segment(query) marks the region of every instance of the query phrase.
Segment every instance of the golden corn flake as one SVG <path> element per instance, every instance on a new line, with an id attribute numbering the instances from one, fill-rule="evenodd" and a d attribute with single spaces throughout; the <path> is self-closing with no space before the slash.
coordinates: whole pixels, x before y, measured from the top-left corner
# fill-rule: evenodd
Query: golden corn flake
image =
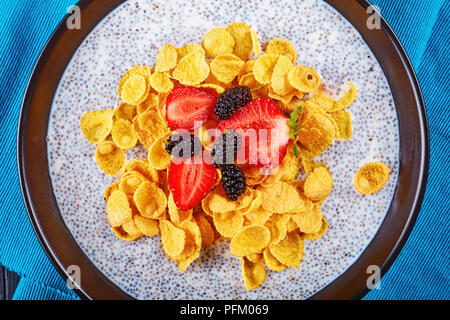
<path id="1" fill-rule="evenodd" d="M 283 96 L 278 94 L 273 90 L 272 86 L 270 86 L 269 89 L 268 96 L 273 99 L 278 101 L 286 105 L 291 103 L 295 95 L 295 91 Z"/>
<path id="2" fill-rule="evenodd" d="M 138 141 L 138 137 L 132 127 L 132 124 L 128 120 L 120 119 L 115 121 L 112 128 L 111 133 L 112 140 L 116 143 L 116 145 L 122 149 L 129 149 L 135 146 Z"/>
<path id="3" fill-rule="evenodd" d="M 134 131 L 138 137 L 139 142 L 148 149 L 153 143 L 155 139 L 154 138 L 152 134 L 146 131 L 141 129 L 139 125 L 138 117 L 136 117 L 132 124 L 132 127 Z"/>
<path id="4" fill-rule="evenodd" d="M 158 170 L 162 170 L 166 169 L 170 166 L 171 160 L 171 156 L 165 149 L 165 143 L 170 135 L 166 135 L 159 138 L 153 143 L 149 149 L 148 156 L 148 161 L 150 166 L 154 169 Z"/>
<path id="5" fill-rule="evenodd" d="M 122 226 L 117 226 L 119 227 L 112 227 L 112 230 L 115 235 L 120 239 L 128 242 L 133 241 L 141 237 L 142 235 L 143 234 L 139 234 L 131 235 L 127 233 L 127 232 L 123 230 Z"/>
<path id="6" fill-rule="evenodd" d="M 387 165 L 381 162 L 372 162 L 368 163 L 359 169 L 355 176 L 354 181 L 354 185 L 356 190 L 361 193 L 367 195 L 373 194 L 377 192 L 386 184 L 389 179 L 389 169 Z"/>
<path id="7" fill-rule="evenodd" d="M 209 57 L 214 58 L 219 55 L 223 54 L 232 53 L 234 48 L 235 42 L 232 36 L 227 31 L 225 28 L 215 28 L 206 33 L 203 40 L 202 44 L 204 49 L 206 53 Z"/>
<path id="8" fill-rule="evenodd" d="M 143 176 L 148 180 L 157 184 L 158 184 L 159 180 L 159 177 L 158 172 L 150 167 L 148 161 L 145 159 L 141 159 L 137 158 L 139 159 L 134 159 L 126 163 L 126 164 L 123 171 L 124 171 L 124 176 L 126 172 L 135 171 L 142 175 Z"/>
<path id="9" fill-rule="evenodd" d="M 262 200 L 262 196 L 261 192 L 257 190 L 253 190 L 253 195 L 251 201 L 247 206 L 243 207 L 237 209 L 236 212 L 242 215 L 246 215 L 256 210 L 261 207 Z"/>
<path id="10" fill-rule="evenodd" d="M 179 210 L 174 201 L 172 193 L 170 193 L 168 199 L 168 210 L 170 218 L 171 221 L 178 225 L 182 223 L 185 220 L 192 218 L 193 211 L 192 209 L 185 211 Z"/>
<path id="11" fill-rule="evenodd" d="M 316 240 L 323 236 L 327 230 L 328 228 L 328 224 L 324 216 L 323 215 L 321 226 L 318 232 L 314 233 L 306 233 L 302 234 L 303 241 L 304 240 Z"/>
<path id="12" fill-rule="evenodd" d="M 294 88 L 290 84 L 288 80 L 288 73 L 294 66 L 290 59 L 284 55 L 280 55 L 276 64 L 273 70 L 271 81 L 271 86 L 274 92 L 282 96 L 284 96 L 294 91 Z"/>
<path id="13" fill-rule="evenodd" d="M 250 225 L 259 225 L 263 226 L 269 219 L 272 215 L 273 214 L 269 211 L 261 207 L 260 207 L 249 213 L 244 216 L 246 222 Z"/>
<path id="14" fill-rule="evenodd" d="M 263 253 L 264 261 L 270 270 L 277 272 L 284 270 L 288 267 L 284 265 L 275 258 L 270 251 L 270 249 L 268 248 L 266 248 Z"/>
<path id="15" fill-rule="evenodd" d="M 294 268 L 299 266 L 302 260 L 304 248 L 302 239 L 297 231 L 292 231 L 294 232 L 287 233 L 285 238 L 278 243 L 274 243 L 269 246 L 270 251 L 275 258 L 282 264 Z"/>
<path id="16" fill-rule="evenodd" d="M 266 226 L 270 232 L 271 236 L 270 239 L 270 243 L 277 243 L 282 240 L 285 236 L 287 232 L 287 224 L 290 218 L 290 215 L 286 214 L 273 214 L 267 221 L 265 224 L 265 228 Z"/>
<path id="17" fill-rule="evenodd" d="M 343 97 L 338 100 L 334 103 L 333 109 L 331 111 L 343 110 L 344 109 L 351 106 L 354 102 L 357 96 L 357 90 L 353 83 L 349 82 L 348 84 L 350 87 L 350 89 L 344 93 Z"/>
<path id="18" fill-rule="evenodd" d="M 198 52 L 192 52 L 183 57 L 179 62 L 175 68 L 172 73 L 173 78 L 179 81 L 181 84 L 190 86 L 199 84 L 207 78 L 210 72 L 209 66 L 205 59 L 204 55 Z"/>
<path id="19" fill-rule="evenodd" d="M 165 220 L 160 220 L 159 225 L 161 234 L 161 238 L 163 249 L 169 257 L 174 259 L 182 253 L 184 249 L 186 244 L 187 238 L 186 232 L 180 228 L 176 227 L 174 224 L 169 221 Z"/>
<path id="20" fill-rule="evenodd" d="M 139 215 L 135 215 L 133 219 L 136 226 L 139 231 L 146 236 L 147 236 L 151 237 L 156 235 L 160 233 L 159 225 L 159 220 L 149 219 Z"/>
<path id="21" fill-rule="evenodd" d="M 318 93 L 314 95 L 309 99 L 307 100 L 319 106 L 325 111 L 329 112 L 333 109 L 335 102 L 333 98 L 327 94 L 327 92 L 321 88 L 319 88 Z"/>
<path id="22" fill-rule="evenodd" d="M 127 120 L 127 121 L 132 122 L 133 120 L 137 114 L 137 108 L 135 105 L 131 105 L 126 103 L 122 103 L 115 109 L 114 116 L 114 120 L 116 120 L 116 121 L 120 119 Z"/>
<path id="23" fill-rule="evenodd" d="M 243 60 L 233 54 L 222 54 L 216 56 L 212 61 L 210 66 L 212 74 L 214 75 L 216 79 L 225 84 L 231 83 L 236 77 L 239 73 L 241 69 L 244 64 Z"/>
<path id="24" fill-rule="evenodd" d="M 178 57 L 178 61 L 179 60 L 188 54 L 193 52 L 197 52 L 202 54 L 204 57 L 206 53 L 205 52 L 201 45 L 197 44 L 187 44 L 182 47 L 176 49 Z"/>
<path id="25" fill-rule="evenodd" d="M 214 92 L 218 94 L 222 94 L 225 90 L 225 88 L 220 85 L 216 84 L 208 83 L 202 83 L 204 84 L 197 85 L 197 87 L 209 90 L 210 92 L 211 90 Z"/>
<path id="26" fill-rule="evenodd" d="M 222 236 L 227 238 L 231 238 L 237 234 L 241 230 L 243 226 L 244 220 L 243 216 L 234 212 L 218 213 L 214 211 L 213 218 L 214 224 L 216 229 Z"/>
<path id="27" fill-rule="evenodd" d="M 326 165 L 324 162 L 320 162 L 316 161 L 306 158 L 302 158 L 301 160 L 301 164 L 306 174 L 309 174 L 314 171 L 314 169 L 318 168 L 319 167 L 326 167 Z"/>
<path id="28" fill-rule="evenodd" d="M 121 169 L 125 165 L 126 157 L 124 151 L 117 146 L 113 141 L 105 141 L 98 144 L 95 153 L 95 159 L 99 168 L 105 173 L 112 176 L 116 175 Z"/>
<path id="29" fill-rule="evenodd" d="M 289 71 L 288 75 L 288 79 L 291 86 L 300 91 L 307 93 L 316 91 L 320 85 L 320 76 L 313 68 L 302 65 L 296 65 Z"/>
<path id="30" fill-rule="evenodd" d="M 293 64 L 297 59 L 297 53 L 294 47 L 291 42 L 285 39 L 275 38 L 277 39 L 272 39 L 267 43 L 265 48 L 265 52 L 269 54 L 280 55 L 284 55 L 288 57 Z"/>
<path id="31" fill-rule="evenodd" d="M 270 83 L 273 71 L 278 61 L 278 56 L 273 54 L 264 54 L 257 59 L 254 65 L 253 72 L 256 81 L 262 84 L 266 84 Z"/>
<path id="32" fill-rule="evenodd" d="M 176 66 L 177 62 L 177 50 L 171 45 L 166 45 L 158 52 L 157 57 L 157 62 L 155 66 L 155 71 L 158 72 L 164 72 L 172 70 Z M 154 88 L 153 85 L 152 83 L 152 87 Z"/>
<path id="33" fill-rule="evenodd" d="M 112 192 L 118 189 L 119 187 L 119 181 L 115 181 L 115 182 L 108 186 L 107 187 L 104 191 L 104 196 L 105 200 L 109 200 L 108 199 Z"/>
<path id="34" fill-rule="evenodd" d="M 252 49 L 255 55 L 255 56 L 259 57 L 261 54 L 261 50 L 258 38 L 256 32 L 253 30 L 251 30 L 251 31 Z"/>
<path id="35" fill-rule="evenodd" d="M 249 255 L 253 253 L 257 253 L 267 247 L 271 239 L 271 235 L 269 230 L 264 226 L 253 225 L 255 226 L 246 226 L 235 235 L 232 239 L 230 245 L 230 249 L 231 253 L 237 256 L 241 257 Z"/>
<path id="36" fill-rule="evenodd" d="M 233 53 L 240 58 L 244 60 L 248 60 L 252 52 L 253 48 L 251 33 L 251 29 L 247 24 L 240 22 L 235 22 L 229 25 L 228 25 L 226 29 L 229 34 L 233 37 L 234 41 Z"/>
<path id="37" fill-rule="evenodd" d="M 173 88 L 174 86 L 172 81 L 165 74 L 157 72 L 155 72 L 150 78 L 151 85 L 154 90 L 160 93 L 165 93 L 170 92 Z"/>
<path id="38" fill-rule="evenodd" d="M 245 258 L 241 258 L 241 265 L 244 282 L 246 290 L 252 290 L 258 288 L 264 281 L 267 275 L 267 271 L 264 266 L 265 265 L 261 262 L 256 263 L 250 262 L 247 258 L 243 257 Z"/>
<path id="39" fill-rule="evenodd" d="M 254 63 L 255 65 L 256 60 L 252 59 L 252 60 L 245 61 L 245 62 L 238 76 L 238 80 L 245 74 L 249 73 L 253 73 Z"/>
<path id="40" fill-rule="evenodd" d="M 202 243 L 202 247 L 206 247 L 210 246 L 213 242 L 215 238 L 214 230 L 213 228 L 206 217 L 202 214 L 196 214 L 195 213 L 194 218 L 198 225 L 201 233 Z"/>
<path id="41" fill-rule="evenodd" d="M 299 196 L 297 190 L 286 182 L 279 181 L 272 186 L 267 188 L 258 188 L 262 195 L 262 207 L 271 212 L 276 213 L 284 213 L 288 212 L 293 209 L 298 201 Z"/>
<path id="42" fill-rule="evenodd" d="M 312 159 L 319 155 L 329 147 L 333 142 L 336 136 L 338 128 L 336 123 L 332 117 L 328 114 L 326 112 L 320 111 L 320 108 L 306 101 L 305 106 L 302 110 L 303 116 L 301 123 L 302 128 L 297 136 L 297 141 L 300 142 L 302 148 L 302 152 L 305 157 Z"/>
<path id="43" fill-rule="evenodd" d="M 253 263 L 257 263 L 262 262 L 264 258 L 262 253 L 253 253 L 246 256 L 245 256 L 249 261 Z"/>
<path id="44" fill-rule="evenodd" d="M 296 223 L 291 219 L 289 219 L 286 226 L 287 230 L 287 232 L 291 232 L 297 229 L 298 229 L 298 227 Z"/>
<path id="45" fill-rule="evenodd" d="M 233 211 L 237 209 L 238 202 L 230 200 L 226 195 L 225 191 L 222 185 L 219 185 L 206 196 L 203 201 L 210 211 L 220 213 L 224 213 Z"/>
<path id="46" fill-rule="evenodd" d="M 87 140 L 91 143 L 97 144 L 101 142 L 107 138 L 111 131 L 113 124 L 113 118 L 114 110 L 101 110 L 95 111 L 88 112 L 82 116 L 80 122 L 80 126 L 83 134 Z"/>
<path id="47" fill-rule="evenodd" d="M 155 109 L 151 109 L 138 116 L 139 126 L 142 130 L 146 131 L 153 139 L 152 143 L 150 145 L 157 139 L 170 133 L 170 130 L 168 126 L 167 122 L 164 117 L 159 110 Z"/>
<path id="48" fill-rule="evenodd" d="M 141 183 L 142 183 L 148 180 L 140 174 L 131 173 L 131 174 L 122 175 L 121 179 L 119 181 L 119 188 L 123 191 L 128 195 L 133 196 L 133 195 Z"/>
<path id="49" fill-rule="evenodd" d="M 330 173 L 326 167 L 318 167 L 311 173 L 307 177 L 303 189 L 306 196 L 313 201 L 319 201 L 327 197 L 331 193 L 333 185 L 333 181 L 332 177 Z"/>
<path id="50" fill-rule="evenodd" d="M 314 233 L 319 232 L 322 225 L 322 221 L 323 215 L 320 209 L 317 205 L 314 205 L 313 209 L 306 212 L 302 212 L 298 213 L 292 215 L 291 218 L 298 226 L 301 232 L 306 233 Z"/>
<path id="51" fill-rule="evenodd" d="M 124 223 L 132 219 L 132 210 L 129 203 L 127 195 L 123 191 L 119 190 L 114 190 L 109 197 L 106 204 L 106 209 L 108 220 L 111 226 L 112 227 L 116 227 L 120 226 Z"/>
<path id="52" fill-rule="evenodd" d="M 181 223 L 180 227 L 187 233 L 193 244 L 193 248 L 186 248 L 186 252 L 185 252 L 177 259 L 178 265 L 179 270 L 183 272 L 187 269 L 192 262 L 199 257 L 202 244 L 202 237 L 200 229 L 196 222 L 186 220 Z"/>
<path id="53" fill-rule="evenodd" d="M 164 192 L 155 184 L 152 182 L 147 181 L 140 184 L 133 196 L 133 200 L 141 215 L 147 218 L 156 219 L 162 219 L 165 217 L 165 213 L 167 206 L 167 199 Z"/>
<path id="54" fill-rule="evenodd" d="M 295 157 L 294 151 L 294 147 L 292 142 L 289 142 L 287 149 L 287 151 L 285 157 L 281 163 L 279 167 L 278 173 L 280 177 L 280 180 L 287 181 L 295 179 L 298 174 L 300 168 L 300 164 L 297 157 Z"/>
<path id="55" fill-rule="evenodd" d="M 337 140 L 338 139 L 343 139 L 347 140 L 351 138 L 353 134 L 352 127 L 352 121 L 351 114 L 348 112 L 344 110 L 337 110 L 339 111 L 332 112 L 331 115 L 336 122 L 338 126 Z"/>
<path id="56" fill-rule="evenodd" d="M 127 233 L 132 236 L 139 236 L 139 237 L 143 236 L 143 234 L 137 227 L 133 219 L 122 224 L 122 229 Z"/>
<path id="57" fill-rule="evenodd" d="M 143 102 L 147 97 L 150 91 L 150 81 L 151 71 L 150 67 L 146 66 L 135 66 L 127 72 L 122 78 L 119 84 L 118 93 L 120 99 L 125 102 L 132 105 L 137 105 Z"/>
<path id="58" fill-rule="evenodd" d="M 137 115 L 139 115 L 150 109 L 154 109 L 158 107 L 159 101 L 159 97 L 157 93 L 150 93 L 145 101 L 136 106 L 136 111 Z"/>

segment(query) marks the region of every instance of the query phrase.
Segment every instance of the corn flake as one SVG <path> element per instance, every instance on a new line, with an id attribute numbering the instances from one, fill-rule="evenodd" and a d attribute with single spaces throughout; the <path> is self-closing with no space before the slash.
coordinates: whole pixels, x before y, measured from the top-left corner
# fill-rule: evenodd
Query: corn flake
<path id="1" fill-rule="evenodd" d="M 142 66 L 136 65 L 125 74 L 120 81 L 118 90 L 118 94 L 121 100 L 129 104 L 133 105 L 137 105 L 143 102 L 147 97 L 150 91 L 151 86 L 150 83 L 151 69 L 147 66 Z"/>
<path id="2" fill-rule="evenodd" d="M 234 80 L 239 73 L 244 63 L 240 58 L 232 54 L 222 54 L 216 56 L 212 61 L 210 66 L 212 74 L 214 75 L 216 79 L 225 84 L 229 84 Z"/>
<path id="3" fill-rule="evenodd" d="M 288 80 L 288 73 L 294 66 L 290 59 L 284 55 L 280 55 L 276 64 L 273 70 L 271 81 L 271 86 L 274 92 L 282 96 L 288 95 L 288 94 L 293 92 L 294 88 L 290 84 Z"/>
<path id="4" fill-rule="evenodd" d="M 114 142 L 110 141 L 105 141 L 98 144 L 95 153 L 95 159 L 99 168 L 105 173 L 112 176 L 116 175 L 121 169 L 125 165 L 126 157 L 124 151 L 117 146 Z"/>
<path id="5" fill-rule="evenodd" d="M 214 224 L 216 229 L 223 237 L 230 238 L 234 237 L 243 227 L 244 220 L 243 216 L 234 212 L 229 212 L 221 213 L 213 212 L 213 218 Z"/>
<path id="6" fill-rule="evenodd" d="M 140 184 L 133 196 L 134 202 L 141 215 L 147 218 L 156 219 L 164 219 L 167 206 L 167 199 L 164 192 L 154 183 L 149 181 L 147 181 Z"/>
<path id="7" fill-rule="evenodd" d="M 269 247 L 270 251 L 275 258 L 282 264 L 294 268 L 299 266 L 302 260 L 303 256 L 304 247 L 302 239 L 297 231 L 292 231 L 294 232 L 287 233 L 284 239 L 277 243 L 272 243 Z"/>
<path id="8" fill-rule="evenodd" d="M 243 257 L 241 260 L 241 265 L 244 282 L 246 290 L 252 290 L 258 288 L 264 281 L 267 275 L 267 271 L 264 266 L 263 262 L 254 263 L 249 261 L 247 258 Z"/>
<path id="9" fill-rule="evenodd" d="M 148 161 L 150 166 L 154 169 L 158 170 L 162 170 L 166 169 L 170 166 L 171 160 L 171 156 L 165 149 L 165 143 L 170 135 L 166 135 L 161 137 L 154 141 L 154 142 L 149 149 L 148 154 Z"/>
<path id="10" fill-rule="evenodd" d="M 266 84 L 270 83 L 273 71 L 278 61 L 278 56 L 273 54 L 264 54 L 259 57 L 256 61 L 254 65 L 253 72 L 256 81 L 262 84 Z"/>
<path id="11" fill-rule="evenodd" d="M 266 44 L 265 51 L 265 52 L 269 54 L 280 55 L 284 55 L 288 57 L 293 64 L 297 59 L 297 53 L 294 47 L 291 42 L 285 39 L 277 38 L 274 39 L 272 39 Z"/>
<path id="12" fill-rule="evenodd" d="M 157 57 L 157 62 L 155 66 L 155 71 L 158 72 L 166 72 L 172 70 L 177 64 L 177 50 L 171 45 L 166 45 L 158 52 Z M 155 88 L 153 85 L 152 83 L 152 87 Z"/>
<path id="13" fill-rule="evenodd" d="M 227 31 L 225 28 L 215 28 L 206 33 L 203 40 L 202 44 L 204 49 L 206 53 L 209 57 L 214 58 L 219 55 L 223 54 L 232 53 L 234 48 L 235 42 L 232 36 Z"/>
<path id="14" fill-rule="evenodd" d="M 377 192 L 386 184 L 389 179 L 389 169 L 387 165 L 381 162 L 370 162 L 365 165 L 359 169 L 355 176 L 354 181 L 354 185 L 356 190 L 361 193 L 365 195 L 373 194 Z"/>
<path id="15" fill-rule="evenodd" d="M 307 176 L 303 189 L 306 196 L 313 201 L 319 201 L 324 199 L 331 193 L 333 185 L 333 181 L 332 177 L 330 173 L 326 167 L 319 167 L 315 169 Z"/>
<path id="16" fill-rule="evenodd" d="M 207 78 L 210 72 L 209 66 L 205 59 L 204 55 L 198 52 L 192 52 L 183 57 L 179 62 L 175 68 L 172 73 L 173 78 L 177 80 L 184 85 L 195 85 L 199 84 Z"/>
<path id="17" fill-rule="evenodd" d="M 167 93 L 171 91 L 174 87 L 174 85 L 170 78 L 165 75 L 165 74 L 157 72 L 155 72 L 150 78 L 151 85 L 154 90 L 160 93 Z"/>
<path id="18" fill-rule="evenodd" d="M 319 88 L 321 79 L 319 75 L 313 68 L 302 65 L 296 65 L 289 71 L 288 75 L 288 79 L 291 86 L 300 91 L 305 93 L 314 92 Z"/>
<path id="19" fill-rule="evenodd" d="M 106 205 L 106 209 L 108 220 L 112 228 L 113 227 L 118 227 L 128 221 L 132 219 L 132 212 L 127 195 L 123 191 L 119 190 L 114 190 L 108 198 Z"/>
<path id="20" fill-rule="evenodd" d="M 114 110 L 101 110 L 97 111 L 90 111 L 83 115 L 80 121 L 80 126 L 83 134 L 87 140 L 91 143 L 98 144 L 106 139 L 110 133 L 113 126 L 113 118 Z"/>
<path id="21" fill-rule="evenodd" d="M 241 22 L 235 22 L 229 25 L 228 25 L 226 29 L 229 34 L 233 37 L 234 41 L 233 53 L 241 59 L 244 60 L 248 60 L 253 50 L 253 46 L 250 27 L 246 24 Z"/>
<path id="22" fill-rule="evenodd" d="M 255 225 L 253 226 L 247 226 L 240 230 L 232 239 L 230 245 L 230 249 L 231 253 L 237 256 L 241 257 L 249 255 L 253 253 L 257 253 L 267 247 L 271 239 L 271 235 L 269 229 L 264 226 Z"/>

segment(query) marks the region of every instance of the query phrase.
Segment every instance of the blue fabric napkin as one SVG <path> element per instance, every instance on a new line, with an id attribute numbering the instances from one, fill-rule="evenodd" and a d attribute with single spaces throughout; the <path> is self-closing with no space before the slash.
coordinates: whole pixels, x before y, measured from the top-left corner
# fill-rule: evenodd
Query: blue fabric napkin
<path id="1" fill-rule="evenodd" d="M 450 94 L 449 68 L 450 46 L 448 39 L 450 23 L 450 9 L 445 0 L 424 1 L 420 0 L 373 0 L 397 34 L 411 59 L 420 81 L 425 99 L 430 124 L 431 142 L 431 163 L 429 181 L 425 200 L 413 231 L 399 256 L 381 282 L 381 289 L 370 291 L 364 299 L 450 299 L 450 271 L 448 267 L 450 260 L 449 234 L 450 190 L 448 177 L 450 148 L 449 116 Z M 2 0 L 0 11 L 0 151 L 1 166 L 0 185 L 0 264 L 22 276 L 13 299 L 78 299 L 75 293 L 69 289 L 49 261 L 39 244 L 26 214 L 20 191 L 16 160 L 16 132 L 21 102 L 32 68 L 49 36 L 75 0 L 20 1 L 14 0 Z"/>

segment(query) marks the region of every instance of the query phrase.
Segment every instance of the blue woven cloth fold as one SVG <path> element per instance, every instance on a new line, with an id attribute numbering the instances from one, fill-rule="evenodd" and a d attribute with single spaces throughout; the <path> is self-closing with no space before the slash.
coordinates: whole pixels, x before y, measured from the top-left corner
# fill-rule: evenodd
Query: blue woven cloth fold
<path id="1" fill-rule="evenodd" d="M 381 289 L 370 291 L 364 299 L 450 299 L 450 247 L 449 234 L 450 190 L 448 177 L 450 148 L 449 114 L 447 110 L 450 103 L 450 45 L 448 39 L 450 28 L 450 9 L 445 0 L 396 0 L 374 0 L 404 46 L 418 75 L 425 99 L 430 126 L 431 142 L 431 163 L 429 181 L 424 203 L 414 228 L 401 253 L 381 282 Z M 22 276 L 13 299 L 79 299 L 55 270 L 40 246 L 28 220 L 21 196 L 16 165 L 16 131 L 22 98 L 33 66 L 46 41 L 71 5 L 76 4 L 75 0 L 20 1 L 15 0 L 0 0 L 0 129 L 0 156 L 1 162 L 0 191 L 0 264 Z"/>

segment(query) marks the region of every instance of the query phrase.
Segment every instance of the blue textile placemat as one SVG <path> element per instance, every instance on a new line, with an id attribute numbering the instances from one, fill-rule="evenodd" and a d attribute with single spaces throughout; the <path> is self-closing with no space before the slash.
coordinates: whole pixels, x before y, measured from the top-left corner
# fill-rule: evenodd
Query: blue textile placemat
<path id="1" fill-rule="evenodd" d="M 417 73 L 424 95 L 429 119 L 431 140 L 431 162 L 429 179 L 425 200 L 413 231 L 399 256 L 381 282 L 381 288 L 368 293 L 364 299 L 450 299 L 450 246 L 449 235 L 450 191 L 448 175 L 450 165 L 448 160 L 450 153 L 449 109 L 450 103 L 450 44 L 448 40 L 450 29 L 450 9 L 445 0 L 424 1 L 420 0 L 374 0 L 373 4 L 377 5 L 398 36 L 409 56 Z M 16 134 L 21 102 L 33 66 L 50 35 L 75 0 L 20 1 L 14 0 L 2 0 L 0 10 L 0 129 L 0 156 L 1 162 L 0 191 L 0 264 L 22 276 L 13 299 L 79 299 L 66 285 L 65 280 L 60 277 L 41 248 L 27 217 L 20 191 L 16 159 Z"/>

